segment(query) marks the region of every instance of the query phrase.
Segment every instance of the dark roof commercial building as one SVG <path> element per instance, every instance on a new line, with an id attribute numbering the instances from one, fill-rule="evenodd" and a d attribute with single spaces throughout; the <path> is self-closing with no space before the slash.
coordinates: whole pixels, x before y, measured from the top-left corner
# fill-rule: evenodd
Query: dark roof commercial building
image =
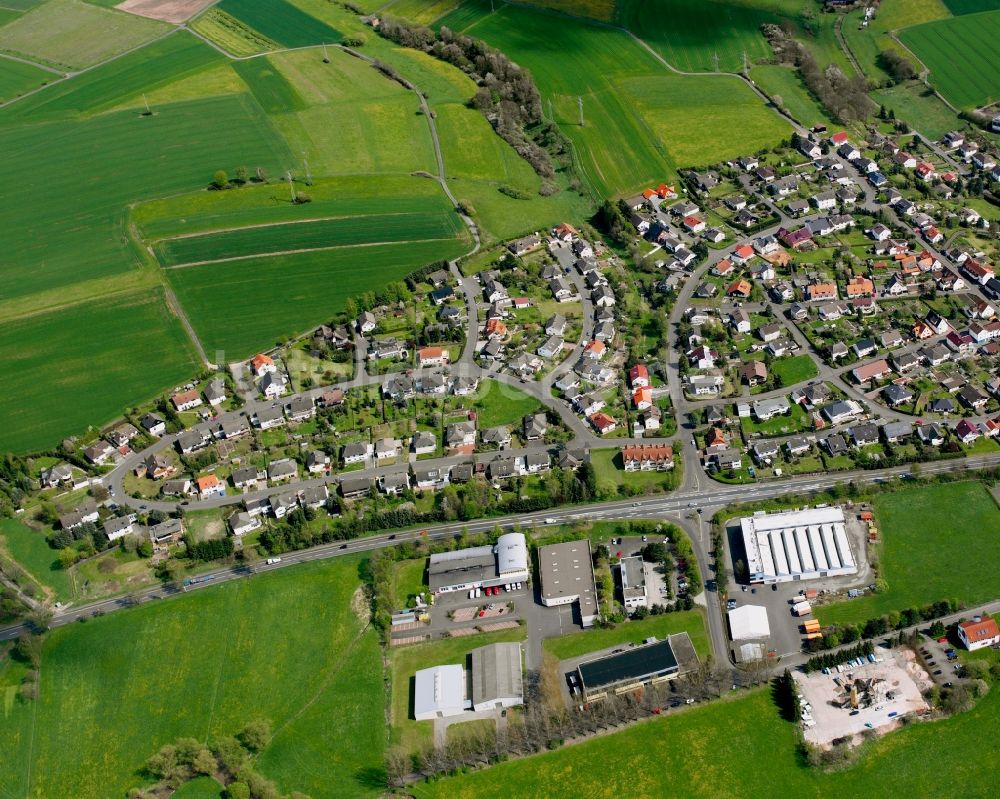
<path id="1" fill-rule="evenodd" d="M 645 684 L 654 684 L 677 677 L 682 670 L 670 639 L 687 638 L 687 633 L 667 639 L 629 648 L 623 651 L 581 663 L 577 668 L 586 700 L 591 701 L 605 697 L 610 693 L 619 694 L 633 691 Z"/>
<path id="2" fill-rule="evenodd" d="M 428 570 L 429 589 L 435 594 L 502 585 L 506 583 L 528 580 L 529 575 L 527 547 L 525 536 L 520 533 L 509 533 L 501 536 L 495 546 L 482 546 L 430 555 Z"/>

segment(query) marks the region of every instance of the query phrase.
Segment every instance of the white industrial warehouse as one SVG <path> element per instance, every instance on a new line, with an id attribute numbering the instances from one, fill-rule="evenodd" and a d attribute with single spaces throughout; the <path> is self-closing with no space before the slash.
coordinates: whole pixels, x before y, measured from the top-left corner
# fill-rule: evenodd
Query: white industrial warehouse
<path id="1" fill-rule="evenodd" d="M 759 513 L 741 519 L 742 535 L 746 553 L 749 582 L 754 583 L 774 583 L 797 580 L 804 580 L 858 573 L 858 567 L 851 549 L 843 511 L 838 506 L 777 513 Z"/>
<path id="2" fill-rule="evenodd" d="M 469 656 L 470 670 L 459 664 L 441 665 L 417 671 L 414 677 L 414 720 L 428 720 L 458 716 L 467 712 L 501 709 L 523 704 L 523 687 L 521 645 L 517 643 L 498 643 L 476 648 Z"/>

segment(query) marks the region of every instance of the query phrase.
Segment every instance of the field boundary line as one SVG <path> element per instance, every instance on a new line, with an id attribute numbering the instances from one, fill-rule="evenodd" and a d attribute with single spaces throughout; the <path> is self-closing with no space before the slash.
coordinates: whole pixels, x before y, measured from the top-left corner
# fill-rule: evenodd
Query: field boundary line
<path id="1" fill-rule="evenodd" d="M 26 64 L 60 76 L 64 78 L 67 76 L 67 73 L 54 67 L 49 66 L 29 59 L 17 56 L 5 51 L 0 51 L 0 57 L 10 60 Z M 7 8 L 1 5 L 0 8 Z"/>
<path id="2" fill-rule="evenodd" d="M 365 243 L 342 245 L 334 245 L 319 247 L 297 249 L 237 256 L 219 259 L 192 262 L 162 267 L 167 270 L 183 269 L 202 266 L 235 262 L 260 258 L 266 258 L 290 255 L 358 248 L 366 248 L 398 244 L 403 245 L 450 241 L 452 238 L 431 238 L 427 239 L 369 242 Z"/>
<path id="3" fill-rule="evenodd" d="M 197 355 L 205 366 L 209 368 L 217 368 L 217 366 L 208 359 L 202 343 L 175 293 L 167 281 L 163 281 L 164 286 L 164 298 L 168 308 L 177 317 L 194 347 Z"/>
<path id="4" fill-rule="evenodd" d="M 289 225 L 305 224 L 328 221 L 357 219 L 357 215 L 341 215 L 337 216 L 330 216 L 272 222 L 266 222 L 243 226 L 187 233 L 156 239 L 147 239 L 157 243 L 161 243 L 205 236 L 210 236 L 228 233 Z M 400 211 L 399 212 L 372 214 L 364 214 L 365 217 L 395 217 L 423 213 L 419 211 Z"/>

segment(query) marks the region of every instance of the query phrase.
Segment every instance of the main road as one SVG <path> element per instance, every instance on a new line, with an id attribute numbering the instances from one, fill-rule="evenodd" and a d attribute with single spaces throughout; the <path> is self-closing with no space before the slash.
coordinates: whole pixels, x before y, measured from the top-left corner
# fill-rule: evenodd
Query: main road
<path id="1" fill-rule="evenodd" d="M 418 530 L 413 529 L 330 543 L 282 555 L 279 562 L 232 566 L 197 575 L 198 582 L 181 589 L 165 585 L 156 585 L 129 595 L 60 609 L 54 613 L 49 626 L 60 627 L 97 614 L 112 612 L 143 602 L 158 600 L 232 580 L 247 578 L 257 573 L 285 568 L 302 563 L 356 554 L 418 540 L 434 541 L 461 534 L 486 532 L 498 526 L 502 528 L 544 526 L 550 518 L 557 523 L 586 522 L 600 520 L 661 519 L 681 524 L 689 530 L 705 584 L 714 579 L 714 569 L 708 557 L 712 542 L 699 516 L 711 516 L 716 510 L 731 504 L 763 501 L 791 494 L 809 494 L 847 483 L 883 483 L 910 474 L 908 465 L 889 469 L 810 475 L 779 481 L 748 485 L 713 485 L 704 490 L 684 490 L 673 494 L 565 507 L 538 512 L 434 525 Z M 716 658 L 721 662 L 727 659 L 727 642 L 717 591 L 707 591 L 709 628 Z M 979 457 L 921 464 L 922 474 L 934 474 L 1000 465 L 1000 454 Z M 0 641 L 15 638 L 29 629 L 21 624 L 0 629 Z"/>

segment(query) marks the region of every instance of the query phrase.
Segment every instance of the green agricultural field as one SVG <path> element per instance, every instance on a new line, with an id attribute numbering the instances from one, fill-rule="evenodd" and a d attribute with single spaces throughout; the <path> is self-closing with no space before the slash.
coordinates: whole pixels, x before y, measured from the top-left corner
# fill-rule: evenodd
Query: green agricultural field
<path id="1" fill-rule="evenodd" d="M 139 204 L 133 208 L 131 220 L 138 228 L 141 237 L 147 242 L 226 229 L 282 223 L 291 223 L 314 219 L 378 215 L 403 216 L 433 210 L 455 215 L 436 182 L 408 176 L 361 176 L 317 179 L 311 186 L 297 185 L 310 193 L 313 201 L 305 206 L 290 203 L 287 184 L 280 182 L 269 184 L 252 184 L 230 191 L 200 191 L 168 197 Z"/>
<path id="2" fill-rule="evenodd" d="M 157 255 L 164 266 L 251 258 L 256 256 L 299 251 L 335 249 L 357 245 L 437 240 L 452 241 L 460 234 L 462 227 L 457 215 L 446 213 L 441 208 L 426 211 L 397 214 L 379 214 L 322 219 L 286 224 L 274 224 L 170 239 L 157 246 Z"/>
<path id="3" fill-rule="evenodd" d="M 61 567 L 56 552 L 48 545 L 44 533 L 33 530 L 16 519 L 1 519 L 0 524 L 0 548 L 21 565 L 37 582 L 52 589 L 54 599 L 64 601 L 70 599 L 73 594 L 72 582 L 68 572 Z"/>
<path id="4" fill-rule="evenodd" d="M 782 386 L 792 386 L 815 377 L 819 373 L 814 359 L 809 355 L 805 354 L 796 356 L 775 359 L 771 362 L 770 369 L 772 375 L 776 378 L 780 378 Z"/>
<path id="5" fill-rule="evenodd" d="M 723 2 L 719 0 L 620 0 L 617 4 L 619 22 L 648 43 L 677 69 L 688 72 L 707 71 L 742 71 L 744 51 L 751 64 L 760 59 L 772 56 L 771 48 L 760 31 L 760 25 L 767 23 L 780 24 L 781 17 L 763 4 Z"/>
<path id="6" fill-rule="evenodd" d="M 46 70 L 21 62 L 5 58 L 0 58 L 0 102 L 6 101 L 59 79 L 60 76 Z"/>
<path id="7" fill-rule="evenodd" d="M 981 764 L 992 760 L 996 742 L 983 732 L 1000 725 L 1000 691 L 993 690 L 973 710 L 944 721 L 912 725 L 873 743 L 858 764 L 829 772 L 806 766 L 799 752 L 799 737 L 795 724 L 782 720 L 765 690 L 731 701 L 720 701 L 634 725 L 625 731 L 538 756 L 520 759 L 483 770 L 407 788 L 418 799 L 477 799 L 488 795 L 521 799 L 540 796 L 555 799 L 685 796 L 694 799 L 745 796 L 763 797 L 790 796 L 810 798 L 875 795 L 912 796 L 958 795 L 972 799 L 986 799 L 994 794 L 993 786 L 981 781 Z"/>
<path id="8" fill-rule="evenodd" d="M 267 38 L 289 48 L 338 42 L 341 37 L 340 33 L 329 25 L 306 13 L 285 0 L 223 0 L 218 5 L 219 9 L 244 23 Z"/>
<path id="9" fill-rule="evenodd" d="M 0 430 L 0 450 L 20 451 L 51 446 L 63 436 L 78 433 L 90 425 L 102 425 L 122 412 L 126 403 L 152 396 L 194 372 L 197 362 L 180 323 L 167 309 L 161 289 L 112 296 L 47 313 L 0 323 L 0 343 L 12 382 L 11 389 L 0 400 L 0 416 L 6 422 Z"/>
<path id="10" fill-rule="evenodd" d="M 676 167 L 701 164 L 771 144 L 788 133 L 788 125 L 761 104 L 748 88 L 733 77 L 683 77 L 672 73 L 639 45 L 619 31 L 567 20 L 553 27 L 549 16 L 522 8 L 507 7 L 473 25 L 468 32 L 486 40 L 532 71 L 546 105 L 551 99 L 556 119 L 574 143 L 581 173 L 596 196 L 624 194 L 669 177 Z M 728 131 L 725 137 L 704 137 L 706 127 Z M 585 126 L 579 127 L 578 96 L 583 98 Z"/>
<path id="11" fill-rule="evenodd" d="M 235 62 L 232 67 L 243 80 L 266 113 L 274 114 L 298 111 L 303 109 L 307 106 L 295 89 L 275 66 L 269 58 L 263 57 L 249 60 Z"/>
<path id="12" fill-rule="evenodd" d="M 1000 10 L 975 14 L 970 14 L 911 27 L 900 32 L 900 39 L 930 70 L 930 79 L 944 96 L 958 108 L 971 108 L 983 105 L 1000 99 L 1000 60 L 996 56 L 996 43 L 1000 34 Z"/>
<path id="13" fill-rule="evenodd" d="M 343 308 L 345 300 L 386 282 L 401 279 L 416 268 L 439 259 L 455 258 L 470 248 L 461 238 L 448 241 L 428 241 L 409 244 L 386 244 L 254 259 L 167 270 L 168 278 L 207 352 L 223 351 L 227 361 L 245 357 L 261 347 L 272 345 L 280 336 L 303 332 L 321 323 Z"/>
<path id="14" fill-rule="evenodd" d="M 290 160 L 287 150 L 256 103 L 245 95 L 173 105 L 148 118 L 125 111 L 80 121 L 0 129 L 0 149 L 7 155 L 7 179 L 21 191 L 20 201 L 0 207 L 0 230 L 8 231 L 5 241 L 6 256 L 15 264 L 37 265 L 41 268 L 5 270 L 0 277 L 0 294 L 5 298 L 20 297 L 134 269 L 137 258 L 124 241 L 123 208 L 128 202 L 204 187 L 218 167 L 232 169 L 242 163 L 271 169 Z"/>
<path id="15" fill-rule="evenodd" d="M 751 79 L 776 102 L 780 99 L 780 105 L 806 128 L 819 124 L 825 124 L 832 127 L 834 124 L 824 110 L 809 92 L 794 68 L 780 65 L 763 65 L 753 67 L 750 72 Z"/>
<path id="16" fill-rule="evenodd" d="M 258 768 L 277 783 L 283 795 L 297 789 L 315 798 L 373 797 L 379 793 L 369 776 L 382 765 L 384 704 L 379 646 L 373 629 L 361 625 L 352 607 L 352 596 L 359 588 L 358 559 L 344 558 L 257 576 L 56 630 L 48 636 L 42 659 L 40 698 L 33 704 L 14 704 L 0 726 L 0 791 L 6 796 L 68 797 L 94 799 L 120 796 L 142 779 L 137 773 L 144 761 L 164 744 L 185 736 L 207 741 L 233 734 L 252 718 L 265 717 L 274 724 L 274 737 L 258 760 Z"/>
<path id="17" fill-rule="evenodd" d="M 190 23 L 190 28 L 214 43 L 230 54 L 236 57 L 243 57 L 273 50 L 279 47 L 276 43 L 231 15 L 226 13 L 214 5 Z"/>
<path id="18" fill-rule="evenodd" d="M 491 5 L 490 0 L 465 0 L 448 13 L 436 20 L 435 28 L 446 27 L 456 32 L 464 32 L 469 27 L 491 13 Z"/>
<path id="19" fill-rule="evenodd" d="M 1000 554 L 1000 513 L 995 502 L 983 485 L 976 481 L 915 487 L 880 495 L 875 500 L 875 515 L 882 539 L 878 556 L 881 576 L 888 582 L 888 591 L 816 609 L 822 623 L 860 622 L 889 611 L 951 598 L 973 603 L 995 598 L 1000 590 L 1000 582 L 995 565 Z"/>
<path id="20" fill-rule="evenodd" d="M 580 656 L 619 644 L 630 643 L 639 644 L 652 636 L 662 639 L 681 632 L 687 632 L 700 658 L 705 658 L 711 653 L 703 610 L 697 609 L 655 616 L 650 616 L 643 620 L 626 622 L 609 629 L 596 629 L 544 640 L 543 649 L 561 660 Z"/>
<path id="21" fill-rule="evenodd" d="M 304 153 L 312 173 L 320 175 L 406 174 L 417 171 L 437 172 L 427 119 L 418 114 L 419 104 L 417 97 L 363 62 L 340 51 L 330 51 L 330 64 L 324 64 L 310 50 L 273 56 L 271 60 L 288 82 L 297 88 L 305 109 L 273 116 L 273 122 L 285 137 L 296 158 L 297 168 Z"/>
<path id="22" fill-rule="evenodd" d="M 943 0 L 949 11 L 956 16 L 977 13 L 987 11 L 997 10 L 998 6 L 997 0 Z"/>
<path id="23" fill-rule="evenodd" d="M 139 106 L 143 92 L 150 98 L 157 89 L 191 76 L 198 76 L 207 68 L 224 64 L 226 59 L 210 46 L 186 32 L 180 32 L 154 42 L 134 52 L 40 92 L 3 110 L 0 120 L 36 122 L 53 117 L 63 118 L 75 114 L 93 114 L 107 111 L 133 98 Z"/>
<path id="24" fill-rule="evenodd" d="M 0 50 L 30 59 L 72 69 L 91 66 L 168 33 L 172 28 L 165 23 L 91 5 L 80 0 L 48 0 L 41 5 L 0 29 Z"/>

